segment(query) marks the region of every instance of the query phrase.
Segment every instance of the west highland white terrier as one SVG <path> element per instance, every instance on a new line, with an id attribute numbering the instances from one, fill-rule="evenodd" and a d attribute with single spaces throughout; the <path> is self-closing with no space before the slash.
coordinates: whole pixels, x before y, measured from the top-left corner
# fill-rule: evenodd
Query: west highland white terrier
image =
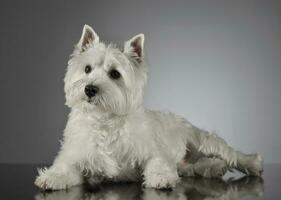
<path id="1" fill-rule="evenodd" d="M 75 185 L 82 184 L 85 180 L 92 184 L 110 181 L 116 182 L 123 181 L 142 181 L 145 187 L 158 189 L 173 188 L 181 176 L 222 177 L 228 169 L 236 168 L 248 175 L 260 176 L 262 171 L 262 157 L 257 154 L 244 154 L 231 148 L 223 139 L 216 135 L 196 127 L 183 118 L 171 113 L 147 110 L 143 106 L 144 89 L 147 79 L 147 67 L 144 60 L 144 34 L 138 34 L 126 42 L 122 51 L 112 44 L 107 45 L 100 41 L 98 36 L 90 26 L 85 25 L 80 39 L 68 63 L 67 71 L 64 79 L 65 85 L 66 105 L 71 108 L 62 143 L 61 148 L 51 167 L 38 170 L 39 174 L 35 181 L 36 185 L 45 190 L 54 190 L 65 189 Z"/>

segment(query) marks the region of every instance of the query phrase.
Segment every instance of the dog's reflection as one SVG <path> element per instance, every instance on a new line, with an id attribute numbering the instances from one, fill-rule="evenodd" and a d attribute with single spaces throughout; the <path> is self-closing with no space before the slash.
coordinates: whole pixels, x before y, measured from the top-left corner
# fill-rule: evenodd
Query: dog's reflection
<path id="1" fill-rule="evenodd" d="M 135 183 L 119 184 L 108 184 L 102 185 L 97 188 L 92 188 L 88 186 L 78 186 L 71 188 L 68 190 L 49 192 L 41 192 L 35 196 L 35 200 L 186 200 L 190 199 L 195 200 L 232 200 L 239 199 L 245 196 L 263 196 L 263 182 L 262 178 L 256 177 L 245 177 L 238 180 L 226 181 L 219 179 L 189 178 L 184 178 L 173 191 L 168 191 L 142 188 L 141 185 Z"/>

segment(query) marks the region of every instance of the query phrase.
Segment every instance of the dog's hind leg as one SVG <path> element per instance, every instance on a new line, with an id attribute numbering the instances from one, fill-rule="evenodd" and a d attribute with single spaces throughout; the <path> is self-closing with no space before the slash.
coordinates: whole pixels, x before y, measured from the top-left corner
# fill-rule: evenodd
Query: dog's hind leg
<path id="1" fill-rule="evenodd" d="M 218 136 L 214 134 L 211 134 L 206 131 L 198 129 L 196 129 L 195 132 L 198 133 L 199 140 L 198 151 L 200 152 L 207 157 L 217 157 L 225 161 L 229 167 L 235 168 L 249 175 L 260 176 L 262 171 L 262 165 L 263 161 L 260 155 L 256 154 L 251 154 L 247 155 L 235 150 L 226 143 L 223 139 Z"/>
<path id="2" fill-rule="evenodd" d="M 223 160 L 218 158 L 214 158 L 202 157 L 197 162 L 193 164 L 191 163 L 189 164 L 184 162 L 179 164 L 178 167 L 178 172 L 180 175 L 181 176 L 200 176 L 210 178 L 218 178 L 223 176 L 226 172 L 228 167 L 226 162 Z"/>
<path id="3" fill-rule="evenodd" d="M 194 170 L 197 175 L 204 177 L 211 178 L 215 178 L 222 177 L 226 172 L 228 167 L 226 162 L 223 160 L 219 158 L 213 158 L 201 157 L 194 165 Z"/>

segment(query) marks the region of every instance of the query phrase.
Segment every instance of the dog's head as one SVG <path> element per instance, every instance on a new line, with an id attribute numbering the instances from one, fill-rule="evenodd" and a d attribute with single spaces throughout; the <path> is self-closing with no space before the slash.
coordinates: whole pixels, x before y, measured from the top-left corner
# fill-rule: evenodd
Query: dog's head
<path id="1" fill-rule="evenodd" d="M 85 112 L 100 112 L 110 114 L 122 115 L 127 114 L 137 109 L 142 106 L 143 98 L 143 91 L 147 76 L 147 69 L 144 63 L 144 55 L 143 51 L 144 41 L 144 35 L 140 34 L 125 42 L 124 48 L 123 52 L 111 44 L 107 45 L 103 43 L 99 40 L 99 37 L 90 26 L 85 25 L 83 29 L 82 35 L 72 54 L 68 64 L 67 72 L 64 79 L 65 85 L 66 103 L 69 107 L 79 109 Z"/>

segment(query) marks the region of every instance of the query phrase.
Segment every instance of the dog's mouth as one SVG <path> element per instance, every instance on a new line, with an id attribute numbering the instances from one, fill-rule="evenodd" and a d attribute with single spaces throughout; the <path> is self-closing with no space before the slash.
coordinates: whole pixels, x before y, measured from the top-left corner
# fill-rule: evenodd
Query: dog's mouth
<path id="1" fill-rule="evenodd" d="M 93 98 L 87 98 L 86 101 L 88 104 L 97 106 L 98 102 L 97 99 Z"/>
<path id="2" fill-rule="evenodd" d="M 93 98 L 87 98 L 86 101 L 90 104 L 94 103 L 94 102 Z"/>

